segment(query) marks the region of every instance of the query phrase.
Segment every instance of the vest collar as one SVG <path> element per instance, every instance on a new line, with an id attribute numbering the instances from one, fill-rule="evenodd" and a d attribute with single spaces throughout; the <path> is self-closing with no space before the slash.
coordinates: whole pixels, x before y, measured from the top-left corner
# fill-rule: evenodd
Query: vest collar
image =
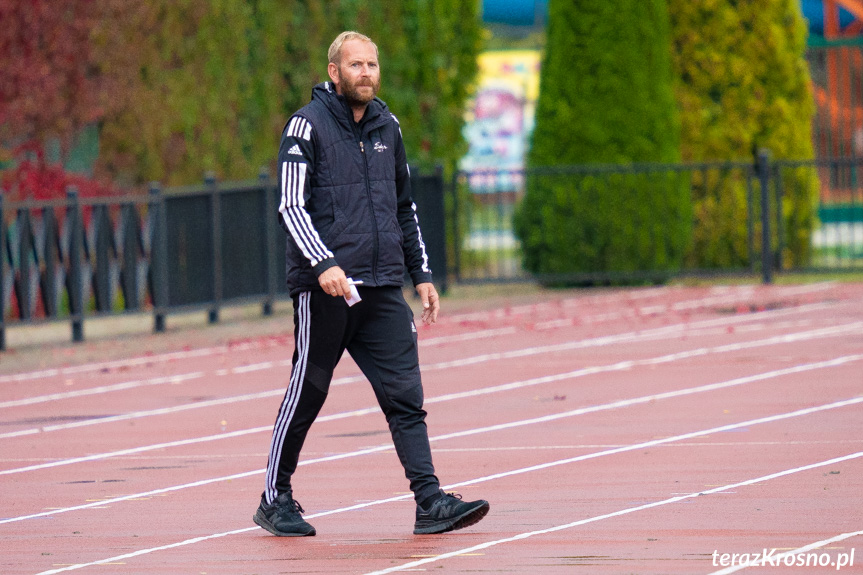
<path id="1" fill-rule="evenodd" d="M 336 93 L 335 88 L 331 82 L 327 81 L 315 86 L 312 92 L 312 100 L 319 99 L 342 126 L 348 130 L 354 130 L 353 112 L 343 96 Z M 385 102 L 376 97 L 369 103 L 364 116 L 358 125 L 363 134 L 386 123 L 391 115 Z"/>

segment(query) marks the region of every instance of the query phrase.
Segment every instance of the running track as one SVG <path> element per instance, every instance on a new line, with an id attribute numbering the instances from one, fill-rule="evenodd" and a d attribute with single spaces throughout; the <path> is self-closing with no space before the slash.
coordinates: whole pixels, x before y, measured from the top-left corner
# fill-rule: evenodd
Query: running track
<path id="1" fill-rule="evenodd" d="M 435 536 L 412 536 L 414 505 L 372 393 L 349 358 L 343 360 L 322 415 L 311 431 L 295 481 L 295 494 L 319 532 L 315 538 L 275 538 L 251 523 L 262 488 L 270 430 L 289 375 L 290 338 L 259 338 L 233 344 L 0 375 L 0 573 L 213 574 L 467 572 L 569 574 L 724 574 L 740 570 L 715 564 L 716 555 L 777 549 L 776 554 L 804 551 L 834 560 L 856 554 L 840 573 L 863 572 L 863 285 L 825 283 L 794 286 L 641 289 L 543 294 L 533 303 L 443 316 L 436 326 L 420 329 L 420 350 L 435 463 L 445 488 L 492 503 L 487 519 L 464 531 Z M 836 573 L 832 566 L 748 568 L 747 572 Z"/>

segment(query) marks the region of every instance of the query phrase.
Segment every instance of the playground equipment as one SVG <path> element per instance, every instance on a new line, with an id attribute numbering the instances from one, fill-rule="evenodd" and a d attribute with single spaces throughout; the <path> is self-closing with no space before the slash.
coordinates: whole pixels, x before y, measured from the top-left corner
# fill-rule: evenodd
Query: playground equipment
<path id="1" fill-rule="evenodd" d="M 810 67 L 813 78 L 813 90 L 819 113 L 815 128 L 815 145 L 819 156 L 837 157 L 851 155 L 863 155 L 863 77 L 863 46 L 856 41 L 863 33 L 863 0 L 802 0 L 803 13 L 809 22 L 810 36 Z"/>

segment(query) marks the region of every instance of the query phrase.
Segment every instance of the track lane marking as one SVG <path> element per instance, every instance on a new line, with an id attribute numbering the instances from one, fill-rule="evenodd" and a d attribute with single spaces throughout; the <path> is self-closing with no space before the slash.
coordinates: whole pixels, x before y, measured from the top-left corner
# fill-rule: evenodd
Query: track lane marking
<path id="1" fill-rule="evenodd" d="M 652 365 L 715 353 L 721 353 L 777 344 L 798 342 L 821 337 L 830 337 L 844 335 L 849 332 L 856 333 L 863 329 L 863 322 L 852 323 L 775 336 L 759 340 L 693 349 L 644 360 L 628 360 L 605 366 L 596 366 L 559 374 L 477 390 L 446 395 L 426 402 L 439 401 L 485 394 L 605 372 L 629 369 L 637 365 Z M 197 402 L 176 406 L 134 412 L 113 416 L 101 417 L 61 424 L 21 430 L 0 434 L 0 439 L 4 439 L 145 417 L 169 414 L 195 409 L 284 395 L 284 388 Z M 482 355 L 427 365 L 420 369 L 432 371 L 507 359 L 511 359 L 544 353 L 567 351 L 574 349 L 610 345 L 616 343 L 648 340 L 656 337 L 656 330 L 649 330 L 643 335 L 635 335 L 643 332 L 632 332 L 564 343 Z M 363 376 L 355 375 L 333 381 L 334 385 L 361 380 Z"/>
<path id="2" fill-rule="evenodd" d="M 181 359 L 204 357 L 212 355 L 257 349 L 266 349 L 283 345 L 271 337 L 263 337 L 253 342 L 215 346 L 193 350 L 148 355 L 119 360 L 87 363 L 69 367 L 33 371 L 16 374 L 0 375 L 0 383 L 25 381 L 47 377 L 85 373 L 100 370 L 160 363 Z M 475 312 L 455 315 L 443 318 L 443 324 L 454 323 L 475 320 L 481 316 L 483 320 L 506 318 L 511 315 L 523 315 L 539 309 L 554 308 L 548 302 L 512 307 L 492 312 Z M 638 294 L 650 293 L 655 290 L 657 296 L 669 291 L 675 291 L 675 288 L 660 287 L 637 292 L 619 292 L 559 300 L 562 306 L 569 308 L 586 305 L 591 301 L 629 301 L 646 296 Z M 822 282 L 822 283 L 783 289 L 778 296 L 825 291 L 835 286 L 837 282 Z M 755 293 L 754 288 L 735 288 L 739 293 L 733 297 L 737 299 L 749 297 Z M 807 308 L 813 306 L 829 307 L 838 304 L 832 301 L 813 304 L 805 304 L 788 310 Z M 717 296 L 710 295 L 688 301 L 693 302 L 704 301 L 713 302 Z M 424 345 L 434 345 L 445 342 L 447 338 L 437 338 L 436 342 Z M 489 330 L 482 330 L 479 337 L 486 337 Z M 421 346 L 428 340 L 419 339 Z M 761 313 L 770 313 L 778 310 L 769 310 Z M 690 303 L 689 309 L 698 306 Z"/>
<path id="3" fill-rule="evenodd" d="M 793 468 L 747 480 L 705 490 L 677 496 L 588 518 L 575 521 L 565 524 L 528 532 L 524 532 L 514 536 L 483 543 L 458 550 L 384 569 L 367 573 L 364 575 L 382 575 L 412 569 L 446 559 L 479 551 L 503 544 L 527 539 L 532 537 L 569 529 L 580 526 L 674 503 L 702 496 L 722 493 L 734 489 L 768 481 L 794 474 L 863 457 L 863 451 L 831 459 Z M 734 571 L 723 571 L 718 573 L 730 573 Z M 844 534 L 850 536 L 857 534 Z"/>
<path id="4" fill-rule="evenodd" d="M 104 393 L 163 384 L 177 384 L 186 381 L 199 378 L 205 376 L 203 372 L 199 371 L 153 378 L 141 379 L 90 388 L 50 394 L 0 402 L 0 408 L 18 407 L 51 401 L 63 400 Z"/>
<path id="5" fill-rule="evenodd" d="M 836 304 L 819 303 L 778 310 L 772 310 L 743 315 L 680 323 L 662 327 L 610 335 L 603 338 L 621 337 L 626 338 L 637 336 L 649 337 L 654 334 L 663 334 L 671 337 L 676 334 L 700 328 L 734 324 L 747 323 L 751 321 L 819 310 Z M 500 335 L 507 335 L 517 332 L 515 326 L 471 332 L 465 334 L 420 340 L 421 347 L 457 341 L 466 341 L 472 339 L 483 339 Z M 292 360 L 268 361 L 225 369 L 216 370 L 215 375 L 224 376 L 289 366 Z M 51 400 L 66 399 L 61 394 L 50 394 L 11 401 L 10 405 L 24 405 L 25 400 L 34 403 Z M 113 389 L 111 385 L 100 387 L 105 392 L 132 388 L 126 383 L 125 387 Z M 421 369 L 437 369 L 434 365 L 426 367 L 421 365 Z M 200 351 L 221 350 L 223 348 L 208 348 Z M 590 341 L 602 338 L 592 338 L 584 341 Z M 0 403 L 0 408 L 5 407 L 4 403 Z M 78 390 L 79 394 L 88 390 Z M 541 354 L 542 348 L 537 348 Z M 361 375 L 355 378 L 362 379 Z M 0 383 L 4 378 L 0 377 Z M 223 351 L 228 351 L 226 347 Z"/>
<path id="6" fill-rule="evenodd" d="M 581 408 L 568 413 L 574 415 L 615 408 L 668 398 L 715 390 L 784 375 L 839 365 L 863 359 L 862 354 L 795 366 L 711 384 L 623 400 L 591 407 Z M 628 360 L 605 366 L 595 366 L 569 372 L 429 398 L 424 403 L 430 404 L 483 395 L 606 372 L 623 370 L 638 366 L 672 362 L 690 356 L 699 349 L 641 360 Z M 271 431 L 271 426 L 262 426 L 250 429 L 132 448 L 10 469 L 0 471 L 0 476 L 38 470 L 154 450 L 232 438 L 255 433 Z M 368 407 L 361 409 L 318 417 L 317 421 L 323 422 L 361 416 L 379 412 L 379 407 Z M 283 390 L 274 390 L 240 397 L 255 399 L 283 394 Z M 213 405 L 224 404 L 227 400 L 211 400 L 180 407 L 187 409 L 197 407 L 202 404 Z M 65 424 L 79 427 L 83 424 L 101 423 L 107 418 Z M 29 433 L 39 433 L 37 429 Z M 165 410 L 154 410 L 161 413 Z"/>
<path id="7" fill-rule="evenodd" d="M 653 395 L 638 398 L 583 408 L 555 414 L 482 427 L 430 437 L 430 442 L 440 441 L 542 423 L 546 423 L 560 419 L 595 412 L 651 402 Z M 0 525 L 39 517 L 48 516 L 131 499 L 138 497 L 149 497 L 157 494 L 242 478 L 261 473 L 264 470 L 254 470 L 232 475 L 194 482 L 87 504 L 11 518 L 0 519 Z M 385 451 L 394 448 L 391 442 L 375 447 L 298 462 L 300 466 L 332 461 Z M 863 402 L 863 396 L 814 408 L 810 408 L 790 412 L 794 417 L 825 410 Z M 748 423 L 754 424 L 791 417 L 787 414 L 771 418 L 761 418 L 718 428 L 712 428 L 709 432 L 727 431 L 741 427 Z M 828 362 L 822 362 L 810 368 L 832 367 L 846 362 L 844 358 L 837 358 Z M 597 452 L 604 455 L 632 450 L 633 446 L 622 446 Z M 657 445 L 667 442 L 664 438 L 640 444 L 635 448 Z M 749 382 L 738 379 L 729 381 L 724 387 Z M 702 392 L 720 388 L 721 384 L 708 384 Z M 751 377 L 753 381 L 767 379 L 767 374 L 758 374 Z M 592 456 L 580 456 L 562 461 L 568 462 L 590 458 Z M 707 432 L 699 432 L 694 435 L 688 433 L 685 438 L 703 436 Z M 779 370 L 784 373 L 774 373 L 771 377 L 786 375 L 785 370 Z M 863 359 L 863 355 L 858 355 L 848 361 Z M 688 394 L 681 392 L 676 396 Z M 685 436 L 674 436 L 680 438 Z"/>
<path id="8" fill-rule="evenodd" d="M 674 324 L 657 328 L 627 332 L 557 344 L 517 349 L 499 354 L 517 354 L 512 356 L 492 357 L 486 354 L 463 359 L 465 365 L 500 359 L 525 356 L 588 347 L 608 345 L 618 343 L 668 338 L 685 332 L 687 336 L 716 335 L 709 332 L 696 330 L 703 328 L 716 327 L 731 324 L 745 324 L 754 320 L 764 319 L 760 314 L 770 314 L 771 318 L 821 308 L 825 304 L 812 304 L 811 308 L 801 309 L 806 306 L 739 316 L 734 316 Z M 55 401 L 95 394 L 126 390 L 152 384 L 147 382 L 163 379 L 154 377 L 153 380 L 138 380 L 86 389 L 50 394 L 0 402 L 0 408 L 21 406 L 50 401 Z M 225 369 L 216 370 L 213 375 L 222 376 L 235 375 L 291 366 L 291 359 L 261 362 Z M 517 332 L 514 326 L 473 332 L 459 336 L 443 336 L 432 340 L 435 344 L 506 335 Z M 441 363 L 420 366 L 422 370 L 429 371 L 451 367 L 453 362 L 439 362 Z M 358 374 L 333 381 L 337 385 L 362 380 L 363 376 Z M 7 436 L 28 435 L 36 431 L 23 431 Z"/>
<path id="9" fill-rule="evenodd" d="M 498 479 L 556 467 L 576 462 L 675 442 L 729 430 L 787 419 L 861 403 L 862 397 L 822 405 L 698 431 L 559 460 L 503 472 L 447 485 L 441 488 L 449 489 L 491 481 Z M 863 456 L 862 451 L 837 458 L 707 490 L 701 491 L 582 520 L 569 524 L 484 544 L 448 554 L 443 554 L 419 563 L 415 562 L 390 569 L 401 570 L 506 542 L 614 517 L 698 496 L 720 492 Z M 194 538 L 174 543 L 137 551 L 87 563 L 82 563 L 42 572 L 36 575 L 49 575 L 122 560 L 164 550 L 172 549 L 218 538 L 259 530 L 259 526 L 254 526 Z M 346 507 L 307 515 L 306 519 L 311 519 L 409 499 L 413 497 L 411 493 L 362 503 Z M 256 474 L 264 474 L 264 469 L 230 476 L 235 479 Z M 167 490 L 155 490 L 152 494 L 163 493 Z M 104 505 L 115 500 L 109 500 L 99 503 Z M 167 489 L 174 491 L 182 486 Z M 126 500 L 133 496 L 117 499 Z M 215 480 L 205 480 L 211 484 Z M 0 523 L 10 522 L 6 519 Z"/>

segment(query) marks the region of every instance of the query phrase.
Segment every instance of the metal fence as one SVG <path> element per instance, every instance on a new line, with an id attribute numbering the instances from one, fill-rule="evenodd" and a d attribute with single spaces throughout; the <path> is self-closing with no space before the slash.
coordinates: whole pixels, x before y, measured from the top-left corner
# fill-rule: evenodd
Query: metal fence
<path id="1" fill-rule="evenodd" d="M 804 161 L 767 161 L 755 162 L 605 166 L 575 166 L 513 172 L 457 173 L 446 191 L 441 172 L 413 176 L 413 188 L 424 239 L 438 287 L 445 291 L 448 282 L 566 281 L 571 282 L 656 281 L 675 276 L 714 274 L 759 275 L 769 283 L 774 272 L 822 270 L 863 272 L 863 191 L 860 176 L 863 158 Z M 155 331 L 163 331 L 170 312 L 199 309 L 206 311 L 211 322 L 218 321 L 220 307 L 228 303 L 257 302 L 268 315 L 276 298 L 286 298 L 284 254 L 286 237 L 276 221 L 277 189 L 273 181 L 263 176 L 253 183 L 221 184 L 212 179 L 197 187 L 163 191 L 154 186 L 147 195 L 115 198 L 80 199 L 73 189 L 65 199 L 46 202 L 7 202 L 0 196 L 0 349 L 4 349 L 7 325 L 47 321 L 69 321 L 74 341 L 83 340 L 85 318 L 142 311 L 153 313 Z M 555 185 L 564 193 L 576 194 L 587 210 L 602 194 L 619 207 L 645 201 L 644 191 L 670 186 L 688 195 L 691 225 L 682 263 L 674 269 L 589 270 L 556 278 L 526 272 L 524 254 L 514 223 L 526 190 L 534 185 Z M 614 249 L 638 249 L 646 253 L 659 249 L 657 228 L 669 214 L 617 211 L 615 224 L 625 237 Z M 816 207 L 810 199 L 822 198 Z"/>
<path id="2" fill-rule="evenodd" d="M 0 193 L 0 351 L 6 347 L 5 332 L 7 325 L 48 321 L 70 321 L 73 341 L 83 341 L 85 318 L 143 311 L 153 312 L 155 331 L 163 331 L 168 313 L 186 310 L 206 310 L 210 322 L 218 322 L 220 308 L 229 303 L 258 302 L 267 316 L 277 298 L 286 298 L 285 257 L 286 235 L 277 222 L 278 195 L 275 183 L 264 174 L 255 182 L 223 185 L 210 178 L 201 186 L 165 190 L 153 185 L 148 195 L 104 198 L 80 198 L 74 189 L 63 200 L 7 202 Z M 412 176 L 413 189 L 432 269 L 446 270 L 442 175 L 438 172 Z M 445 273 L 436 282 L 445 290 Z"/>
<path id="3" fill-rule="evenodd" d="M 570 166 L 551 169 L 502 172 L 460 172 L 454 175 L 448 193 L 451 274 L 457 282 L 549 281 L 583 282 L 636 281 L 691 275 L 759 275 L 769 283 L 774 272 L 863 271 L 863 191 L 860 179 L 863 158 L 830 159 L 807 161 L 770 161 L 766 155 L 760 161 L 689 164 L 645 164 L 602 166 Z M 524 251 L 513 221 L 530 186 L 557 186 L 558 193 L 569 194 L 586 210 L 596 210 L 597 194 L 609 195 L 618 206 L 644 201 L 643 189 L 683 188 L 691 208 L 691 230 L 681 264 L 673 269 L 633 269 L 625 271 L 592 270 L 556 275 L 530 274 L 524 268 Z M 621 223 L 621 233 L 634 238 L 631 248 L 646 251 L 663 248 L 651 244 L 658 234 L 650 228 L 671 214 L 649 212 L 642 222 L 636 214 Z M 578 246 L 572 245 L 572 258 L 578 258 Z"/>

